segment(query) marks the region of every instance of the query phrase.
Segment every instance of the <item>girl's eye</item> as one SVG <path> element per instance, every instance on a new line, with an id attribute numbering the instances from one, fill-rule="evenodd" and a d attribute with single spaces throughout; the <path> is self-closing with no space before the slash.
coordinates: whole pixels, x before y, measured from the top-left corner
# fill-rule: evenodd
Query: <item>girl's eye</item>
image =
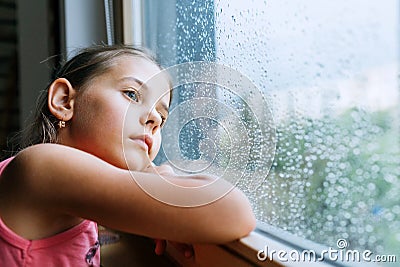
<path id="1" fill-rule="evenodd" d="M 140 101 L 139 100 L 139 93 L 137 91 L 133 90 L 128 90 L 124 92 L 130 99 L 136 102 Z"/>

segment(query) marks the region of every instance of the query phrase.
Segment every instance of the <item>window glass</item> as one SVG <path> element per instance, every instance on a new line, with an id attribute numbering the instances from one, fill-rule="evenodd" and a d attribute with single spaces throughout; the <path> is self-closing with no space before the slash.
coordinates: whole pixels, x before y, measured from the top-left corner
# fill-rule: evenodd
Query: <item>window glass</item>
<path id="1" fill-rule="evenodd" d="M 269 103 L 267 109 L 272 111 L 277 141 L 272 166 L 264 165 L 270 170 L 268 176 L 263 178 L 256 190 L 249 190 L 246 186 L 240 185 L 250 197 L 259 220 L 301 237 L 335 248 L 338 239 L 346 239 L 351 249 L 368 249 L 377 254 L 397 254 L 400 249 L 400 126 L 399 61 L 399 6 L 396 0 L 376 1 L 351 0 L 347 1 L 294 0 L 246 1 L 150 1 L 145 3 L 145 19 L 146 45 L 152 49 L 166 66 L 189 61 L 205 60 L 224 64 L 247 76 L 265 96 Z M 204 137 L 197 126 L 188 124 L 188 128 L 182 131 L 182 143 L 186 137 L 189 144 L 196 137 L 197 143 L 184 149 L 186 158 L 197 158 L 199 144 Z M 240 106 L 239 102 L 222 89 L 214 95 L 223 101 L 229 99 L 230 106 Z M 195 93 L 179 93 L 177 103 L 193 97 Z M 251 160 L 258 161 L 271 155 L 259 155 L 261 150 L 255 150 Z"/>

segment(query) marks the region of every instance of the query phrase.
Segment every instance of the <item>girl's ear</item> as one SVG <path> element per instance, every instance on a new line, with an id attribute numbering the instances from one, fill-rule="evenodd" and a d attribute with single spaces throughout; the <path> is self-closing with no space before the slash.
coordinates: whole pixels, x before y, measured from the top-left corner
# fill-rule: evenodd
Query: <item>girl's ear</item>
<path id="1" fill-rule="evenodd" d="M 51 113 L 58 119 L 63 121 L 67 121 L 71 119 L 73 115 L 74 99 L 76 92 L 69 81 L 64 78 L 57 78 L 50 86 L 48 92 L 48 106 Z"/>

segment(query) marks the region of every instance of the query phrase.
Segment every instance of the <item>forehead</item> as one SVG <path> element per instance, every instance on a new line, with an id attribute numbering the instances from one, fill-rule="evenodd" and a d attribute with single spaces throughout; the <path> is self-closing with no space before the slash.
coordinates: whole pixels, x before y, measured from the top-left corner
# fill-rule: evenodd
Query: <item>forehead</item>
<path id="1" fill-rule="evenodd" d="M 148 59 L 139 56 L 129 55 L 121 56 L 115 59 L 110 71 L 114 76 L 127 77 L 134 77 L 139 80 L 148 83 L 155 81 L 159 82 L 163 82 L 168 84 L 168 79 L 163 70 L 160 69 L 158 65 Z"/>
<path id="2" fill-rule="evenodd" d="M 116 81 L 129 83 L 132 82 L 139 83 L 139 85 L 143 85 L 148 88 L 152 91 L 156 90 L 167 94 L 170 90 L 170 82 L 168 76 L 165 71 L 161 70 L 159 66 L 153 62 L 148 59 L 139 56 L 127 55 L 119 57 L 115 60 L 109 72 Z"/>

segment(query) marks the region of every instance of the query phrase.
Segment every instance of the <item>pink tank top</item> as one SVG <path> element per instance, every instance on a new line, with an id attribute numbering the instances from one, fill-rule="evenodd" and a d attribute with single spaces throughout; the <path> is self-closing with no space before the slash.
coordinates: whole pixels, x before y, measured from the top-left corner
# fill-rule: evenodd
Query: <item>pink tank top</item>
<path id="1" fill-rule="evenodd" d="M 16 234 L 6 226 L 0 218 L 0 266 L 15 267 L 25 266 L 29 267 L 56 266 L 71 266 L 75 267 L 86 266 L 100 266 L 100 250 L 98 238 L 97 223 L 87 220 L 85 220 L 72 228 L 54 236 L 37 240 L 28 240 L 21 237 Z M 0 163 L 0 176 L 3 171 L 12 158 L 10 158 Z"/>

